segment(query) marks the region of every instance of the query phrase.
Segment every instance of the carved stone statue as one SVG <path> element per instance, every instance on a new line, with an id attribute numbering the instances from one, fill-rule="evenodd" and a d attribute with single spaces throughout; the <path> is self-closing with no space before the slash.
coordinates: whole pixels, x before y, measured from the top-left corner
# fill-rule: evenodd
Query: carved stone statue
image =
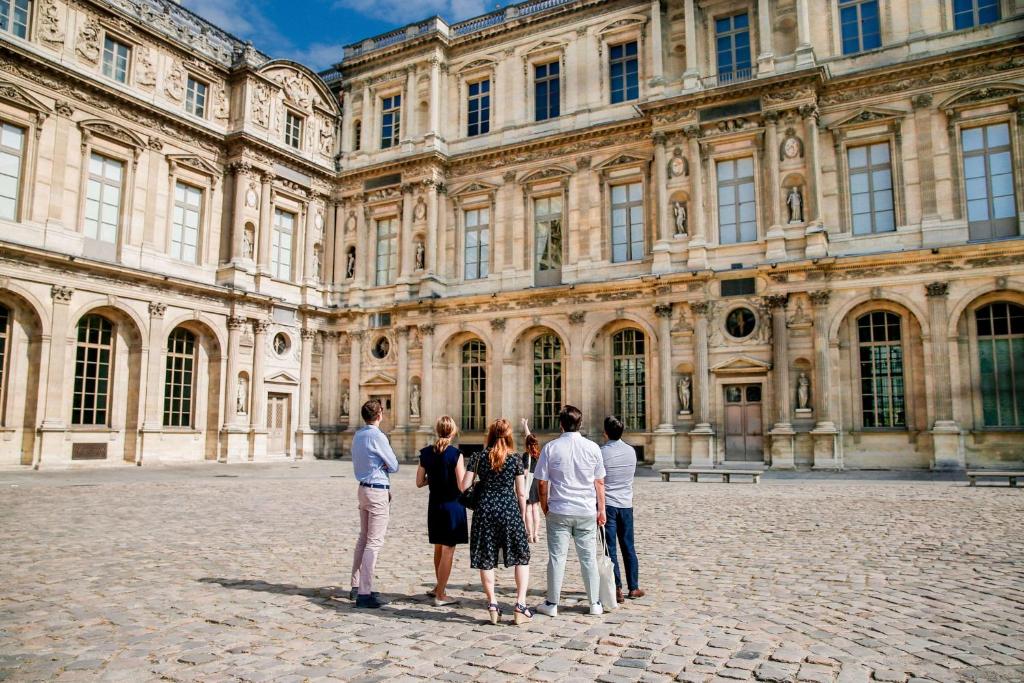
<path id="1" fill-rule="evenodd" d="M 175 100 L 181 101 L 185 94 L 185 90 L 186 86 L 185 82 L 186 76 L 185 71 L 179 63 L 173 62 L 171 68 L 165 78 L 165 91 L 168 96 Z"/>
<path id="2" fill-rule="evenodd" d="M 680 414 L 687 414 L 691 412 L 692 382 L 690 375 L 682 375 L 678 381 L 677 386 L 677 392 L 680 404 Z"/>
<path id="3" fill-rule="evenodd" d="M 236 400 L 236 414 L 247 414 L 248 382 L 244 376 L 240 376 L 237 383 Z"/>
<path id="4" fill-rule="evenodd" d="M 425 269 L 425 249 L 422 241 L 417 241 L 415 251 L 415 270 L 420 271 Z"/>
<path id="5" fill-rule="evenodd" d="M 688 235 L 688 216 L 685 203 L 680 201 L 673 201 L 673 213 L 675 221 L 676 235 Z"/>
<path id="6" fill-rule="evenodd" d="M 313 262 L 312 273 L 314 281 L 321 281 L 321 273 L 322 267 L 321 258 L 319 250 L 315 249 L 313 253 Z"/>
<path id="7" fill-rule="evenodd" d="M 802 195 L 799 186 L 792 186 L 788 194 L 786 201 L 789 211 L 789 223 L 802 223 L 804 220 Z"/>
<path id="8" fill-rule="evenodd" d="M 347 418 L 350 413 L 350 395 L 348 391 L 344 391 L 341 398 L 340 413 L 340 418 Z"/>
<path id="9" fill-rule="evenodd" d="M 421 390 L 419 384 L 412 384 L 410 391 L 410 416 L 414 418 L 420 417 Z"/>
<path id="10" fill-rule="evenodd" d="M 83 26 L 79 32 L 76 44 L 76 50 L 83 58 L 89 62 L 94 63 L 98 61 L 100 52 L 99 42 L 100 26 L 95 20 L 89 20 Z"/>
<path id="11" fill-rule="evenodd" d="M 800 410 L 808 410 L 810 381 L 805 372 L 801 372 L 798 378 L 797 385 L 797 408 Z"/>
<path id="12" fill-rule="evenodd" d="M 355 250 L 350 250 L 347 257 L 346 274 L 346 279 L 351 279 L 354 277 L 355 261 Z"/>
<path id="13" fill-rule="evenodd" d="M 248 258 L 252 258 L 253 254 L 253 240 L 248 230 L 243 230 L 242 241 L 242 256 Z"/>
<path id="14" fill-rule="evenodd" d="M 319 417 L 319 405 L 317 391 L 317 387 L 310 387 L 310 418 L 317 421 Z"/>

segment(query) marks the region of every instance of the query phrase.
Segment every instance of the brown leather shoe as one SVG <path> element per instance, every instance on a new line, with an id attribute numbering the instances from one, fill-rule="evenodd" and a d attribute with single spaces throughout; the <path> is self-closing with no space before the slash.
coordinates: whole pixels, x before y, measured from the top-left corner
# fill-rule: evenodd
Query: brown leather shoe
<path id="1" fill-rule="evenodd" d="M 636 599 L 644 597 L 647 593 L 643 590 L 638 588 L 634 590 L 629 591 L 628 597 L 631 599 Z"/>
<path id="2" fill-rule="evenodd" d="M 625 602 L 625 598 L 623 592 L 621 588 L 616 588 L 616 601 L 621 604 Z"/>

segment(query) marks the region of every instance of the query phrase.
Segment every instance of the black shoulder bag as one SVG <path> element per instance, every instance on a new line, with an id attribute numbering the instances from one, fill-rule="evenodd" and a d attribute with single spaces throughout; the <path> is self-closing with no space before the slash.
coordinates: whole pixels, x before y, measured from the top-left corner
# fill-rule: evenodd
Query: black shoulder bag
<path id="1" fill-rule="evenodd" d="M 473 481 L 469 487 L 460 493 L 458 500 L 464 507 L 470 510 L 475 510 L 478 505 L 481 493 L 480 489 L 477 485 L 480 464 L 483 459 L 486 451 L 479 454 L 474 473 Z"/>

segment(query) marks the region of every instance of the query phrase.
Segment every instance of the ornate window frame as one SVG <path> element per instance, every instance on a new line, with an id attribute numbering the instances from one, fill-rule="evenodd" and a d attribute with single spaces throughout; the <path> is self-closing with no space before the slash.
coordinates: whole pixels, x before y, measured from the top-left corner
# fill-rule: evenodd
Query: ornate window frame
<path id="1" fill-rule="evenodd" d="M 481 183 L 471 183 L 449 194 L 454 214 L 456 266 L 456 279 L 461 282 L 477 282 L 489 280 L 495 271 L 495 257 L 496 203 L 497 187 L 489 184 Z M 488 276 L 466 281 L 465 246 L 465 211 L 487 208 L 489 212 Z"/>
<path id="2" fill-rule="evenodd" d="M 536 286 L 537 265 L 536 242 L 536 202 L 541 199 L 559 197 L 562 202 L 562 271 L 568 261 L 570 252 L 568 219 L 569 185 L 573 172 L 566 168 L 556 166 L 528 173 L 518 180 L 522 188 L 523 212 L 524 220 L 523 233 L 526 237 L 526 243 L 523 254 L 525 262 L 522 267 L 530 270 Z"/>
<path id="3" fill-rule="evenodd" d="M 185 112 L 189 115 L 201 120 L 208 120 L 212 106 L 213 83 L 206 77 L 201 77 L 197 75 L 193 71 L 186 69 L 186 75 L 185 92 L 183 100 L 183 107 Z M 205 86 L 206 90 L 204 96 L 202 113 L 198 114 L 193 111 L 189 111 L 189 105 L 190 99 L 189 95 L 190 89 L 189 87 L 190 83 L 194 83 Z"/>
<path id="4" fill-rule="evenodd" d="M 948 30 L 957 32 L 974 30 L 985 27 L 1014 16 L 1013 0 L 997 0 L 997 4 L 1000 14 L 999 18 L 992 22 L 983 24 L 975 23 L 971 26 L 960 29 L 955 28 L 955 17 L 953 0 L 943 0 L 942 14 L 943 30 Z"/>
<path id="5" fill-rule="evenodd" d="M 552 433 L 558 431 L 558 415 L 566 395 L 568 383 L 566 369 L 566 346 L 560 335 L 553 330 L 546 328 L 540 330 L 529 339 L 528 346 L 530 377 L 531 413 L 535 430 L 539 433 Z M 537 381 L 539 369 L 541 378 L 554 378 L 556 365 L 559 387 L 551 386 L 559 393 L 552 402 L 542 398 L 540 403 L 547 406 L 546 421 L 542 421 L 542 416 L 538 415 Z M 548 338 L 552 340 L 551 351 L 558 354 L 553 358 L 537 358 L 538 347 Z"/>
<path id="6" fill-rule="evenodd" d="M 747 29 L 750 37 L 750 48 L 751 74 L 750 78 L 742 80 L 751 80 L 757 72 L 758 56 L 761 52 L 761 39 L 757 17 L 757 8 L 755 0 L 746 0 L 740 3 L 731 3 L 726 0 L 713 0 L 700 8 L 704 19 L 704 63 L 708 66 L 707 74 L 715 77 L 716 81 L 719 73 L 718 62 L 716 22 L 720 19 L 746 13 L 748 17 L 748 25 Z M 737 79 L 728 82 L 735 83 Z"/>
<path id="7" fill-rule="evenodd" d="M 878 0 L 880 45 L 879 47 L 852 53 L 844 54 L 842 48 L 842 31 L 839 0 L 830 0 L 826 3 L 828 12 L 827 24 L 829 32 L 829 46 L 833 57 L 840 59 L 849 59 L 879 51 L 891 46 L 893 41 L 896 37 L 893 32 L 893 9 L 891 0 Z"/>
<path id="8" fill-rule="evenodd" d="M 708 246 L 731 248 L 747 248 L 764 242 L 770 221 L 767 214 L 766 187 L 764 137 L 764 126 L 757 126 L 716 134 L 705 130 L 699 141 L 703 176 L 706 180 L 704 210 L 705 225 L 714 232 L 706 237 Z M 757 225 L 756 238 L 752 241 L 722 243 L 719 222 L 718 179 L 718 162 L 736 160 L 750 156 L 753 166 L 755 213 Z"/>
<path id="9" fill-rule="evenodd" d="M 607 369 L 609 381 L 609 395 L 608 414 L 615 414 L 627 425 L 627 429 L 631 432 L 649 432 L 651 427 L 652 413 L 652 395 L 653 387 L 651 382 L 652 372 L 652 350 L 651 337 L 645 329 L 632 320 L 622 320 L 621 323 L 603 333 L 607 337 L 606 346 Z M 615 359 L 619 357 L 642 357 L 644 361 L 643 402 L 642 424 L 630 423 L 625 413 L 616 409 Z M 622 356 L 615 356 L 615 339 L 618 335 L 631 330 L 638 334 L 644 345 L 643 354 L 626 354 Z"/>
<path id="10" fill-rule="evenodd" d="M 170 154 L 165 157 L 169 166 L 167 216 L 164 244 L 164 253 L 171 254 L 171 248 L 175 201 L 175 190 L 178 182 L 195 187 L 201 191 L 202 195 L 198 238 L 195 264 L 202 266 L 209 262 L 211 222 L 214 211 L 214 193 L 222 173 L 216 166 L 197 156 L 186 154 Z"/>
<path id="11" fill-rule="evenodd" d="M 648 46 L 646 36 L 648 17 L 637 14 L 632 14 L 618 18 L 598 30 L 596 34 L 598 55 L 601 71 L 600 86 L 600 101 L 603 106 L 621 106 L 641 101 L 647 96 L 647 64 L 651 55 L 647 54 Z M 626 44 L 633 41 L 637 43 L 638 77 L 638 98 L 628 99 L 618 103 L 611 103 L 610 47 Z"/>
<path id="12" fill-rule="evenodd" d="M 21 153 L 21 167 L 18 181 L 17 204 L 14 221 L 21 222 L 31 218 L 31 208 L 34 196 L 35 180 L 39 143 L 43 127 L 52 110 L 20 86 L 10 82 L 0 80 L 0 121 L 24 129 L 24 147 Z"/>
<path id="13" fill-rule="evenodd" d="M 497 63 L 490 59 L 480 59 L 469 62 L 457 71 L 456 95 L 458 104 L 458 132 L 455 139 L 481 138 L 495 132 L 496 126 L 497 101 L 495 95 L 497 91 Z M 468 133 L 468 125 L 469 85 L 487 80 L 490 81 L 489 129 L 487 133 L 479 133 L 470 137 Z"/>
<path id="14" fill-rule="evenodd" d="M 651 174 L 651 158 L 645 154 L 633 152 L 623 152 L 593 167 L 599 178 L 601 213 L 602 217 L 601 246 L 602 259 L 610 265 L 631 264 L 645 262 L 653 257 L 652 248 L 656 239 L 655 208 L 650 189 L 654 186 Z M 643 253 L 640 257 L 613 263 L 611 187 L 618 185 L 636 183 L 641 183 L 641 193 L 643 198 L 644 236 Z"/>
<path id="15" fill-rule="evenodd" d="M 124 127 L 98 119 L 77 122 L 81 135 L 80 175 L 77 218 L 76 222 L 77 230 L 88 243 L 102 244 L 97 240 L 92 240 L 84 237 L 86 196 L 89 179 L 89 160 L 93 152 L 120 161 L 125 165 L 121 190 L 120 214 L 118 218 L 118 233 L 114 248 L 113 254 L 103 254 L 119 260 L 123 248 L 131 242 L 133 236 L 129 233 L 134 205 L 135 189 L 135 180 L 139 158 L 147 145 L 141 137 Z M 108 247 L 101 247 L 105 252 Z"/>
<path id="16" fill-rule="evenodd" d="M 567 94 L 570 81 L 566 76 L 567 72 L 566 57 L 567 45 L 561 42 L 543 41 L 529 48 L 522 56 L 525 91 L 524 96 L 526 104 L 526 118 L 524 122 L 535 125 L 540 124 L 545 124 L 570 114 L 567 110 Z M 541 120 L 536 119 L 536 94 L 535 67 L 558 61 L 559 67 L 559 116 L 550 116 Z"/>
<path id="17" fill-rule="evenodd" d="M 408 94 L 405 90 L 405 83 L 401 79 L 395 78 L 380 84 L 372 89 L 374 120 L 374 135 L 370 149 L 380 151 L 393 150 L 400 147 L 405 133 L 409 125 Z M 397 95 L 401 97 L 401 102 L 398 108 L 399 115 L 398 134 L 396 142 L 387 148 L 382 145 L 384 112 L 383 105 L 385 99 Z M 365 120 L 362 125 L 366 125 Z"/>
<path id="18" fill-rule="evenodd" d="M 478 433 L 486 431 L 488 414 L 488 379 L 490 355 L 492 351 L 486 343 L 478 337 L 474 336 L 459 343 L 457 351 L 459 386 L 459 428 L 465 433 Z M 483 379 L 482 388 L 476 391 L 467 388 L 467 379 L 471 379 L 472 371 L 467 378 L 467 371 L 473 368 L 479 369 L 478 377 Z M 476 411 L 472 411 L 468 418 L 475 422 L 471 426 L 467 422 L 467 407 L 466 403 L 467 389 L 470 396 L 476 395 L 479 400 L 472 403 L 479 408 L 479 415 L 474 415 Z M 478 362 L 466 363 L 467 350 L 470 345 L 478 345 L 477 351 L 482 353 L 482 360 Z M 480 424 L 474 424 L 478 420 Z"/>
<path id="19" fill-rule="evenodd" d="M 138 40 L 130 38 L 124 31 L 115 30 L 105 23 L 101 22 L 103 29 L 98 42 L 100 52 L 98 61 L 99 75 L 107 81 L 129 88 L 133 82 L 135 74 L 135 60 L 139 45 Z M 104 74 L 104 64 L 106 49 L 106 43 L 108 39 L 115 43 L 123 45 L 128 49 L 128 53 L 126 63 L 125 80 L 121 81 L 114 77 Z"/>
<path id="20" fill-rule="evenodd" d="M 985 294 L 970 302 L 963 312 L 963 321 L 966 325 L 966 329 L 960 328 L 961 344 L 965 340 L 969 359 L 968 366 L 970 375 L 962 381 L 967 385 L 965 393 L 969 394 L 970 417 L 975 431 L 996 432 L 1017 432 L 1024 431 L 1024 426 L 990 426 L 985 424 L 981 387 L 980 348 L 976 315 L 979 310 L 991 304 L 1000 303 L 1008 303 L 1024 307 L 1024 297 L 1017 291 L 997 290 Z M 966 332 L 966 338 L 962 335 Z"/>
<path id="21" fill-rule="evenodd" d="M 163 395 L 162 425 L 164 429 L 178 431 L 191 431 L 195 429 L 199 395 L 198 388 L 200 361 L 199 355 L 200 339 L 195 332 L 179 325 L 170 331 L 167 335 L 164 354 L 165 376 Z M 178 409 L 173 408 L 175 397 L 173 393 L 174 387 L 182 391 L 186 386 L 190 390 L 187 398 L 181 394 L 177 397 Z M 190 352 L 179 350 L 179 345 L 178 343 Z M 179 424 L 169 424 L 177 417 Z M 182 405 L 187 404 L 187 410 L 182 410 Z M 187 381 L 183 378 L 186 373 L 189 377 Z"/>

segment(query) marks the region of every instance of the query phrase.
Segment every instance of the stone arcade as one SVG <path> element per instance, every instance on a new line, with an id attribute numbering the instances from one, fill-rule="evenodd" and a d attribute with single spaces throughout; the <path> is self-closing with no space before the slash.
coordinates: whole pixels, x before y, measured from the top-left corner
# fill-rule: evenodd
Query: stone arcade
<path id="1" fill-rule="evenodd" d="M 454 25 L 435 17 L 347 47 L 335 69 L 317 74 L 294 62 L 272 59 L 167 0 L 0 0 L 7 11 L 0 42 L 0 464 L 38 467 L 215 460 L 334 457 L 346 452 L 363 400 L 380 397 L 395 450 L 411 457 L 440 413 L 456 415 L 465 445 L 478 444 L 489 419 L 529 417 L 542 437 L 552 433 L 563 401 L 583 407 L 592 437 L 607 413 L 621 415 L 645 460 L 663 465 L 759 462 L 774 468 L 957 468 L 1018 463 L 1024 458 L 1024 177 L 1024 1 L 844 0 L 533 0 Z"/>

